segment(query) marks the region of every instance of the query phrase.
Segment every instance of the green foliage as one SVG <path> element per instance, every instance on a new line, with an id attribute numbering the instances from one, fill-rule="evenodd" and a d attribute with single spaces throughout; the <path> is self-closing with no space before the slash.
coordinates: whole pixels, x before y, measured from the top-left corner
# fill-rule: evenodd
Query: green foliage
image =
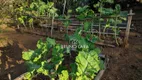
<path id="1" fill-rule="evenodd" d="M 46 76 L 49 76 L 50 78 L 54 77 L 55 74 L 56 76 L 56 72 L 60 64 L 61 64 L 63 60 L 62 56 L 63 58 L 63 54 L 62 51 L 63 51 L 60 45 L 55 43 L 55 40 L 48 38 L 47 37 L 46 42 L 44 42 L 41 40 L 38 41 L 37 45 L 37 49 L 35 50 L 30 50 L 26 52 L 23 52 L 22 58 L 27 61 L 26 63 L 29 67 L 30 74 L 29 73 L 25 74 L 31 77 L 28 78 L 30 79 L 34 76 L 31 76 L 29 75 L 43 74 Z M 49 53 L 52 48 L 52 59 L 48 61 L 47 60 L 47 59 L 49 55 Z M 54 70 L 54 74 L 53 72 Z"/>
<path id="2" fill-rule="evenodd" d="M 87 21 L 85 22 L 84 23 L 84 29 L 85 31 L 89 31 L 89 30 L 91 27 L 91 22 Z"/>
<path id="3" fill-rule="evenodd" d="M 93 73 L 97 73 L 100 69 L 100 64 L 99 66 L 100 62 L 98 58 L 100 57 L 98 57 L 98 53 L 94 50 L 93 50 L 89 52 L 82 51 L 81 50 L 76 58 L 77 68 L 76 76 L 77 74 L 77 80 L 90 80 L 95 79 L 93 78 L 97 75 Z"/>
<path id="4" fill-rule="evenodd" d="M 34 52 L 33 50 L 29 50 L 28 52 L 23 52 L 22 58 L 25 60 L 30 60 L 31 59 Z"/>
<path id="5" fill-rule="evenodd" d="M 78 13 L 80 14 L 76 17 L 80 20 L 83 20 L 87 18 L 91 18 L 95 16 L 94 13 L 94 11 L 90 9 L 89 10 L 89 6 L 85 6 L 83 7 L 78 7 L 76 10 L 77 14 Z"/>
<path id="6" fill-rule="evenodd" d="M 69 79 L 69 75 L 67 70 L 63 70 L 61 73 L 60 75 L 59 73 L 59 80 L 68 80 Z"/>
<path id="7" fill-rule="evenodd" d="M 68 80 L 69 78 L 69 77 L 74 80 L 91 79 L 95 78 L 95 77 L 98 72 L 102 67 L 103 66 L 100 59 L 98 55 L 99 55 L 100 51 L 98 48 L 92 48 L 92 50 L 89 48 L 85 50 L 86 49 L 78 49 L 77 52 L 78 53 L 76 57 L 75 59 L 74 57 L 74 62 L 69 65 L 68 63 L 68 65 L 72 67 L 65 67 L 67 66 L 62 63 L 65 61 L 65 56 L 69 54 L 64 53 L 64 52 L 66 48 L 62 48 L 60 44 L 56 44 L 55 40 L 53 39 L 47 38 L 45 42 L 44 42 L 41 40 L 40 39 L 37 43 L 37 49 L 35 50 L 30 50 L 26 52 L 23 52 L 22 58 L 25 60 L 28 67 L 28 71 L 30 71 L 25 74 L 25 79 L 27 80 L 31 80 L 35 75 L 42 74 L 50 78 L 51 79 L 55 79 L 59 78 L 61 80 Z M 79 44 L 83 44 L 85 39 L 85 38 L 82 37 L 78 35 L 77 39 L 81 39 L 79 42 Z M 87 42 L 86 45 L 89 45 Z M 71 70 L 68 69 L 70 68 Z"/>
<path id="8" fill-rule="evenodd" d="M 71 23 L 70 17 L 72 16 L 70 15 L 72 12 L 72 10 L 68 10 L 67 14 L 65 15 L 59 16 L 59 19 L 62 20 L 63 20 L 63 24 L 66 29 L 66 34 L 68 34 L 68 28 Z"/>
<path id="9" fill-rule="evenodd" d="M 52 2 L 48 2 L 47 4 L 41 0 L 36 1 L 38 0 L 33 1 L 30 5 L 29 10 L 32 11 L 35 16 L 45 15 L 48 14 L 49 16 L 53 16 L 53 14 L 57 16 L 57 12 L 56 14 L 57 9 L 54 7 L 54 3 Z M 37 14 L 34 14 L 35 13 Z"/>
<path id="10" fill-rule="evenodd" d="M 89 33 L 84 36 L 82 36 L 82 29 L 80 28 L 78 28 L 74 34 L 69 36 L 67 34 L 68 40 L 68 41 L 70 44 L 75 41 L 77 43 L 72 45 L 78 46 L 77 48 L 77 52 L 79 50 L 89 51 L 87 50 L 94 50 L 95 48 L 94 44 L 95 44 L 97 40 L 98 42 L 98 37 Z"/>
<path id="11" fill-rule="evenodd" d="M 123 23 L 121 22 L 126 20 L 127 12 L 125 12 L 121 11 L 121 8 L 119 4 L 116 5 L 114 10 L 109 8 L 108 10 L 107 8 L 107 12 L 105 9 L 102 13 L 102 15 L 109 16 L 111 17 L 107 19 L 106 25 L 104 29 L 104 33 L 106 28 L 111 28 L 112 30 L 113 32 L 114 30 L 115 36 L 114 34 L 117 45 L 119 45 L 117 41 L 117 34 L 119 34 L 119 32 L 120 32 L 118 27 L 117 26 L 117 25 Z M 111 27 L 111 25 L 112 25 L 112 26 Z"/>
<path id="12" fill-rule="evenodd" d="M 19 6 L 13 5 L 13 10 L 12 14 L 13 12 L 13 17 L 15 18 L 16 22 L 16 24 L 21 25 L 21 24 L 26 28 L 28 26 L 31 28 L 33 28 L 34 24 L 34 17 L 47 16 L 49 18 L 57 17 L 58 16 L 57 11 L 58 10 L 54 7 L 54 3 L 52 2 L 48 2 L 46 3 L 41 0 L 34 0 L 29 3 L 28 2 L 24 2 L 24 0 L 22 0 L 21 3 L 17 4 Z"/>

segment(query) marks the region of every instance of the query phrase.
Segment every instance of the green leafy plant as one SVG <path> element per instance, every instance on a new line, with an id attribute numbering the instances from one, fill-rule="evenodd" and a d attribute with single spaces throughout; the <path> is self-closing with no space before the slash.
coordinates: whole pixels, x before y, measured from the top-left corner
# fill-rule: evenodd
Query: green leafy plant
<path id="1" fill-rule="evenodd" d="M 100 64 L 99 66 L 100 62 L 98 58 L 100 57 L 98 57 L 98 53 L 94 50 L 93 50 L 89 52 L 82 51 L 81 50 L 76 58 L 77 70 L 76 74 L 77 76 L 76 80 L 91 80 L 95 78 L 93 77 L 95 77 L 97 73 L 100 69 Z M 94 74 L 95 72 L 96 74 Z"/>
<path id="2" fill-rule="evenodd" d="M 83 32 L 86 32 L 91 31 L 89 32 L 93 33 L 93 29 L 94 23 L 97 18 L 97 16 L 94 11 L 89 8 L 89 6 L 85 5 L 87 6 L 82 7 L 78 7 L 76 10 L 76 11 L 79 15 L 77 17 L 78 20 L 81 21 L 82 26 L 83 28 L 81 29 L 85 31 Z M 93 35 L 93 34 L 92 33 L 92 35 Z"/>
<path id="3" fill-rule="evenodd" d="M 118 29 L 117 25 L 123 23 L 121 22 L 126 20 L 127 13 L 122 11 L 121 12 L 121 8 L 120 5 L 116 4 L 118 5 L 115 5 L 115 9 L 109 8 L 105 8 L 105 3 L 109 3 L 110 4 L 114 3 L 114 0 L 101 0 L 96 4 L 94 4 L 94 6 L 97 10 L 98 8 L 99 15 L 98 20 L 99 18 L 99 38 L 101 38 L 101 31 L 103 24 L 102 26 L 102 22 L 105 22 L 106 23 L 103 30 L 104 33 L 107 28 L 111 28 L 114 33 L 115 33 L 114 36 L 115 40 L 117 45 L 119 45 L 118 41 L 117 40 L 117 36 L 119 32 L 119 27 Z M 104 18 L 107 17 L 109 18 Z"/>
<path id="4" fill-rule="evenodd" d="M 51 29 L 51 37 L 53 35 L 54 21 L 55 17 L 57 17 L 58 16 L 57 11 L 58 10 L 54 7 L 54 3 L 52 2 L 48 2 L 46 3 L 41 0 L 37 0 L 33 1 L 30 5 L 30 7 L 29 10 L 33 13 L 29 13 L 32 14 L 37 17 L 39 17 L 43 15 L 43 16 L 47 16 L 49 18 L 47 20 L 51 19 L 51 26 L 52 24 Z M 30 20 L 31 22 L 31 19 Z"/>
<path id="5" fill-rule="evenodd" d="M 45 74 L 43 75 L 47 76 L 52 79 L 53 77 L 54 79 L 57 75 L 57 70 L 59 66 L 59 64 L 60 66 L 63 60 L 63 48 L 62 50 L 61 45 L 55 43 L 55 40 L 48 38 L 47 38 L 46 42 L 42 42 L 42 40 L 39 40 L 37 44 L 37 49 L 35 50 L 30 50 L 27 52 L 23 52 L 23 56 L 22 54 L 23 59 L 27 61 L 26 63 L 29 67 L 29 72 L 25 75 L 25 79 L 31 80 L 35 75 L 40 74 Z M 48 59 L 48 58 L 50 54 L 52 58 L 50 59 Z"/>
<path id="6" fill-rule="evenodd" d="M 107 15 L 111 13 L 111 9 L 107 8 L 104 8 L 105 3 L 110 3 L 110 4 L 114 2 L 114 0 L 99 0 L 97 4 L 94 4 L 94 7 L 98 9 L 99 15 L 98 20 L 99 18 L 99 39 L 101 39 L 101 30 L 102 24 L 101 26 L 102 21 L 104 21 L 104 19 L 102 17 L 102 15 L 106 14 L 104 15 L 108 14 Z"/>
<path id="7" fill-rule="evenodd" d="M 51 35 L 52 37 L 53 30 L 54 24 L 53 26 L 54 20 L 54 18 L 58 16 L 57 11 L 58 10 L 54 7 L 54 3 L 53 2 L 49 2 L 49 1 L 46 3 L 41 0 L 34 0 L 28 3 L 29 2 L 23 2 L 19 3 L 22 4 L 17 6 L 19 7 L 17 7 L 13 5 L 14 6 L 13 9 L 14 7 L 13 12 L 14 17 L 15 15 L 15 19 L 17 22 L 15 23 L 18 23 L 18 29 L 20 24 L 24 25 L 25 28 L 27 28 L 27 26 L 28 26 L 33 29 L 34 29 L 34 19 L 38 19 L 36 18 L 39 17 L 44 16 L 49 18 L 46 20 L 50 20 L 50 18 L 52 22 L 51 25 L 52 23 L 51 31 Z"/>
<path id="8" fill-rule="evenodd" d="M 113 26 L 112 29 L 115 33 L 114 37 L 115 35 L 116 44 L 119 45 L 118 41 L 117 40 L 117 35 L 119 32 L 119 27 L 118 29 L 117 25 L 123 23 L 121 22 L 126 20 L 127 12 L 121 12 L 121 8 L 119 4 L 118 3 L 115 7 L 114 13 L 110 16 L 113 17 L 114 17 L 114 22 L 115 20 L 114 24 L 114 28 Z"/>
<path id="9" fill-rule="evenodd" d="M 18 30 L 19 28 L 20 23 L 21 24 L 27 29 L 25 22 L 27 18 L 28 17 L 23 14 L 25 12 L 25 8 L 24 10 L 25 6 L 19 6 L 21 7 L 17 7 L 14 11 L 15 18 L 18 24 L 17 27 L 18 25 Z"/>
<path id="10" fill-rule="evenodd" d="M 68 28 L 71 23 L 70 17 L 72 16 L 70 15 L 72 12 L 72 10 L 68 10 L 67 14 L 65 16 L 65 14 L 60 16 L 59 19 L 63 21 L 63 25 L 66 29 L 66 34 L 68 34 Z"/>
<path id="11" fill-rule="evenodd" d="M 102 13 L 104 14 L 102 15 L 109 16 L 111 17 L 109 19 L 108 17 L 104 30 L 105 33 L 106 28 L 110 28 L 114 31 L 115 35 L 114 35 L 116 42 L 117 45 L 119 45 L 118 41 L 117 40 L 117 36 L 119 33 L 119 27 L 118 29 L 117 25 L 122 23 L 122 21 L 126 21 L 127 13 L 128 12 L 122 11 L 121 10 L 120 4 L 119 6 L 118 3 L 115 7 L 115 9 L 110 9 L 112 8 L 106 10 L 108 11 Z M 105 10 L 104 9 L 104 11 L 105 11 Z"/>
<path id="12" fill-rule="evenodd" d="M 55 40 L 49 38 L 48 37 L 44 43 L 42 40 L 39 40 L 37 44 L 37 49 L 35 50 L 30 50 L 26 52 L 23 52 L 22 58 L 25 60 L 28 67 L 28 71 L 30 71 L 25 74 L 25 79 L 27 80 L 31 80 L 32 78 L 37 76 L 38 75 L 42 74 L 49 78 L 53 80 L 57 79 L 57 78 L 61 80 L 68 80 L 70 78 L 74 80 L 87 79 L 91 80 L 91 79 L 95 78 L 96 74 L 102 69 L 101 67 L 102 65 L 101 60 L 98 55 L 99 55 L 100 51 L 100 49 L 99 48 L 95 48 L 91 50 L 88 47 L 88 50 L 82 49 L 78 49 L 76 53 L 78 54 L 76 55 L 78 56 L 74 57 L 73 63 L 71 63 L 71 65 L 68 64 L 68 68 L 64 63 L 65 60 L 66 62 L 66 58 L 65 57 L 69 55 L 65 52 L 65 48 L 62 48 L 60 44 L 56 44 Z M 71 55 L 69 56 L 72 56 L 72 53 L 70 53 Z M 70 65 L 72 67 L 69 67 Z"/>

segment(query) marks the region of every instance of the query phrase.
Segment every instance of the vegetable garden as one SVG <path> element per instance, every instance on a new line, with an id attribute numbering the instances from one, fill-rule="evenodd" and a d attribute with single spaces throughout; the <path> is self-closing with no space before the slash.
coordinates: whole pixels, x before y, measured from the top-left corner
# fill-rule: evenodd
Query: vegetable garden
<path id="1" fill-rule="evenodd" d="M 142 73 L 141 65 L 142 54 L 141 56 L 142 49 L 141 40 L 141 35 L 136 32 L 137 27 L 134 26 L 138 23 L 137 22 L 133 22 L 136 14 L 134 13 L 133 9 L 123 10 L 120 4 L 113 4 L 117 2 L 114 0 L 99 0 L 96 2 L 91 2 L 88 0 L 36 0 L 2 0 L 0 4 L 0 52 L 0 80 L 115 80 L 119 80 L 119 77 L 111 75 L 112 73 L 117 74 L 114 69 L 119 70 L 117 68 L 111 69 L 109 72 L 109 68 L 113 68 L 114 64 L 118 64 L 123 69 L 122 63 L 128 66 L 129 64 L 131 69 L 128 69 L 128 72 L 132 70 L 136 70 L 136 76 L 130 78 L 131 74 L 126 77 L 120 77 L 121 80 L 141 80 L 140 74 Z M 127 60 L 133 59 L 132 55 L 136 58 L 130 63 L 126 64 Z M 140 44 L 134 44 L 134 38 Z M 127 72 L 123 71 L 127 76 Z M 134 30 L 134 36 L 132 34 Z M 122 54 L 126 52 L 128 54 Z M 93 3 L 93 8 L 91 7 Z M 131 54 L 134 52 L 135 54 Z M 16 66 L 18 66 L 16 70 Z M 21 70 L 17 71 L 21 68 Z M 11 27 L 4 27 L 9 26 Z"/>

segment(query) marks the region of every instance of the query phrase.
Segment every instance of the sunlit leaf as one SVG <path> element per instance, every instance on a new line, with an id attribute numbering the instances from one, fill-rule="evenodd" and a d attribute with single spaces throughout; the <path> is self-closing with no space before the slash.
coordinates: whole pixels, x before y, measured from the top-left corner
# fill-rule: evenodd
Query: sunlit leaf
<path id="1" fill-rule="evenodd" d="M 59 80 L 68 80 L 69 78 L 69 74 L 67 70 L 63 70 L 61 73 L 60 75 L 59 73 Z"/>
<path id="2" fill-rule="evenodd" d="M 99 60 L 98 55 L 95 50 L 89 52 L 85 52 L 83 51 L 79 52 L 78 56 L 76 57 L 77 71 L 76 73 L 78 77 L 82 77 L 82 80 L 87 79 L 92 79 L 96 76 L 95 75 L 94 73 L 98 73 L 98 72 L 100 69 L 100 65 L 98 64 L 100 64 Z"/>
<path id="3" fill-rule="evenodd" d="M 27 51 L 29 52 L 23 52 L 22 57 L 24 60 L 30 60 L 32 57 L 34 53 L 34 51 L 32 50 Z"/>

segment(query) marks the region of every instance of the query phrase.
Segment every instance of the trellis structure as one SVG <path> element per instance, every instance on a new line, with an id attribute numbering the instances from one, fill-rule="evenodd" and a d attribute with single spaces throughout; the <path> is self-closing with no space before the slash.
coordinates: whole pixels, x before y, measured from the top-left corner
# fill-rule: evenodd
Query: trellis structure
<path id="1" fill-rule="evenodd" d="M 122 21 L 124 22 L 116 26 L 120 29 L 123 30 L 125 30 L 125 36 L 123 40 L 125 41 L 123 41 L 125 48 L 128 44 L 128 42 L 129 34 L 131 29 L 134 29 L 131 24 L 132 18 L 132 16 L 135 14 L 131 12 L 133 11 L 131 9 L 127 16 L 127 21 Z M 83 26 L 83 24 L 75 18 L 77 15 L 72 15 L 72 17 L 68 20 L 71 20 L 72 23 L 70 25 L 68 30 L 73 31 L 75 31 L 78 26 Z M 64 21 L 67 19 L 55 19 L 56 24 L 54 24 L 54 28 L 56 28 L 60 29 L 60 32 L 62 28 L 63 29 L 64 28 L 62 23 L 61 25 L 62 21 Z M 93 24 L 93 29 L 90 31 L 86 31 L 89 33 L 93 33 L 98 34 L 99 33 L 96 28 L 98 28 L 98 26 L 100 25 L 96 24 L 94 26 Z M 105 32 L 101 31 L 101 34 L 104 35 L 115 35 L 112 31 L 108 32 Z M 50 26 L 52 25 L 46 24 L 42 24 L 40 25 L 45 28 L 52 27 Z M 101 23 L 103 29 L 103 26 L 107 23 L 103 22 L 105 23 Z M 44 19 L 46 19 L 45 17 Z M 53 24 L 52 26 L 53 27 Z"/>

